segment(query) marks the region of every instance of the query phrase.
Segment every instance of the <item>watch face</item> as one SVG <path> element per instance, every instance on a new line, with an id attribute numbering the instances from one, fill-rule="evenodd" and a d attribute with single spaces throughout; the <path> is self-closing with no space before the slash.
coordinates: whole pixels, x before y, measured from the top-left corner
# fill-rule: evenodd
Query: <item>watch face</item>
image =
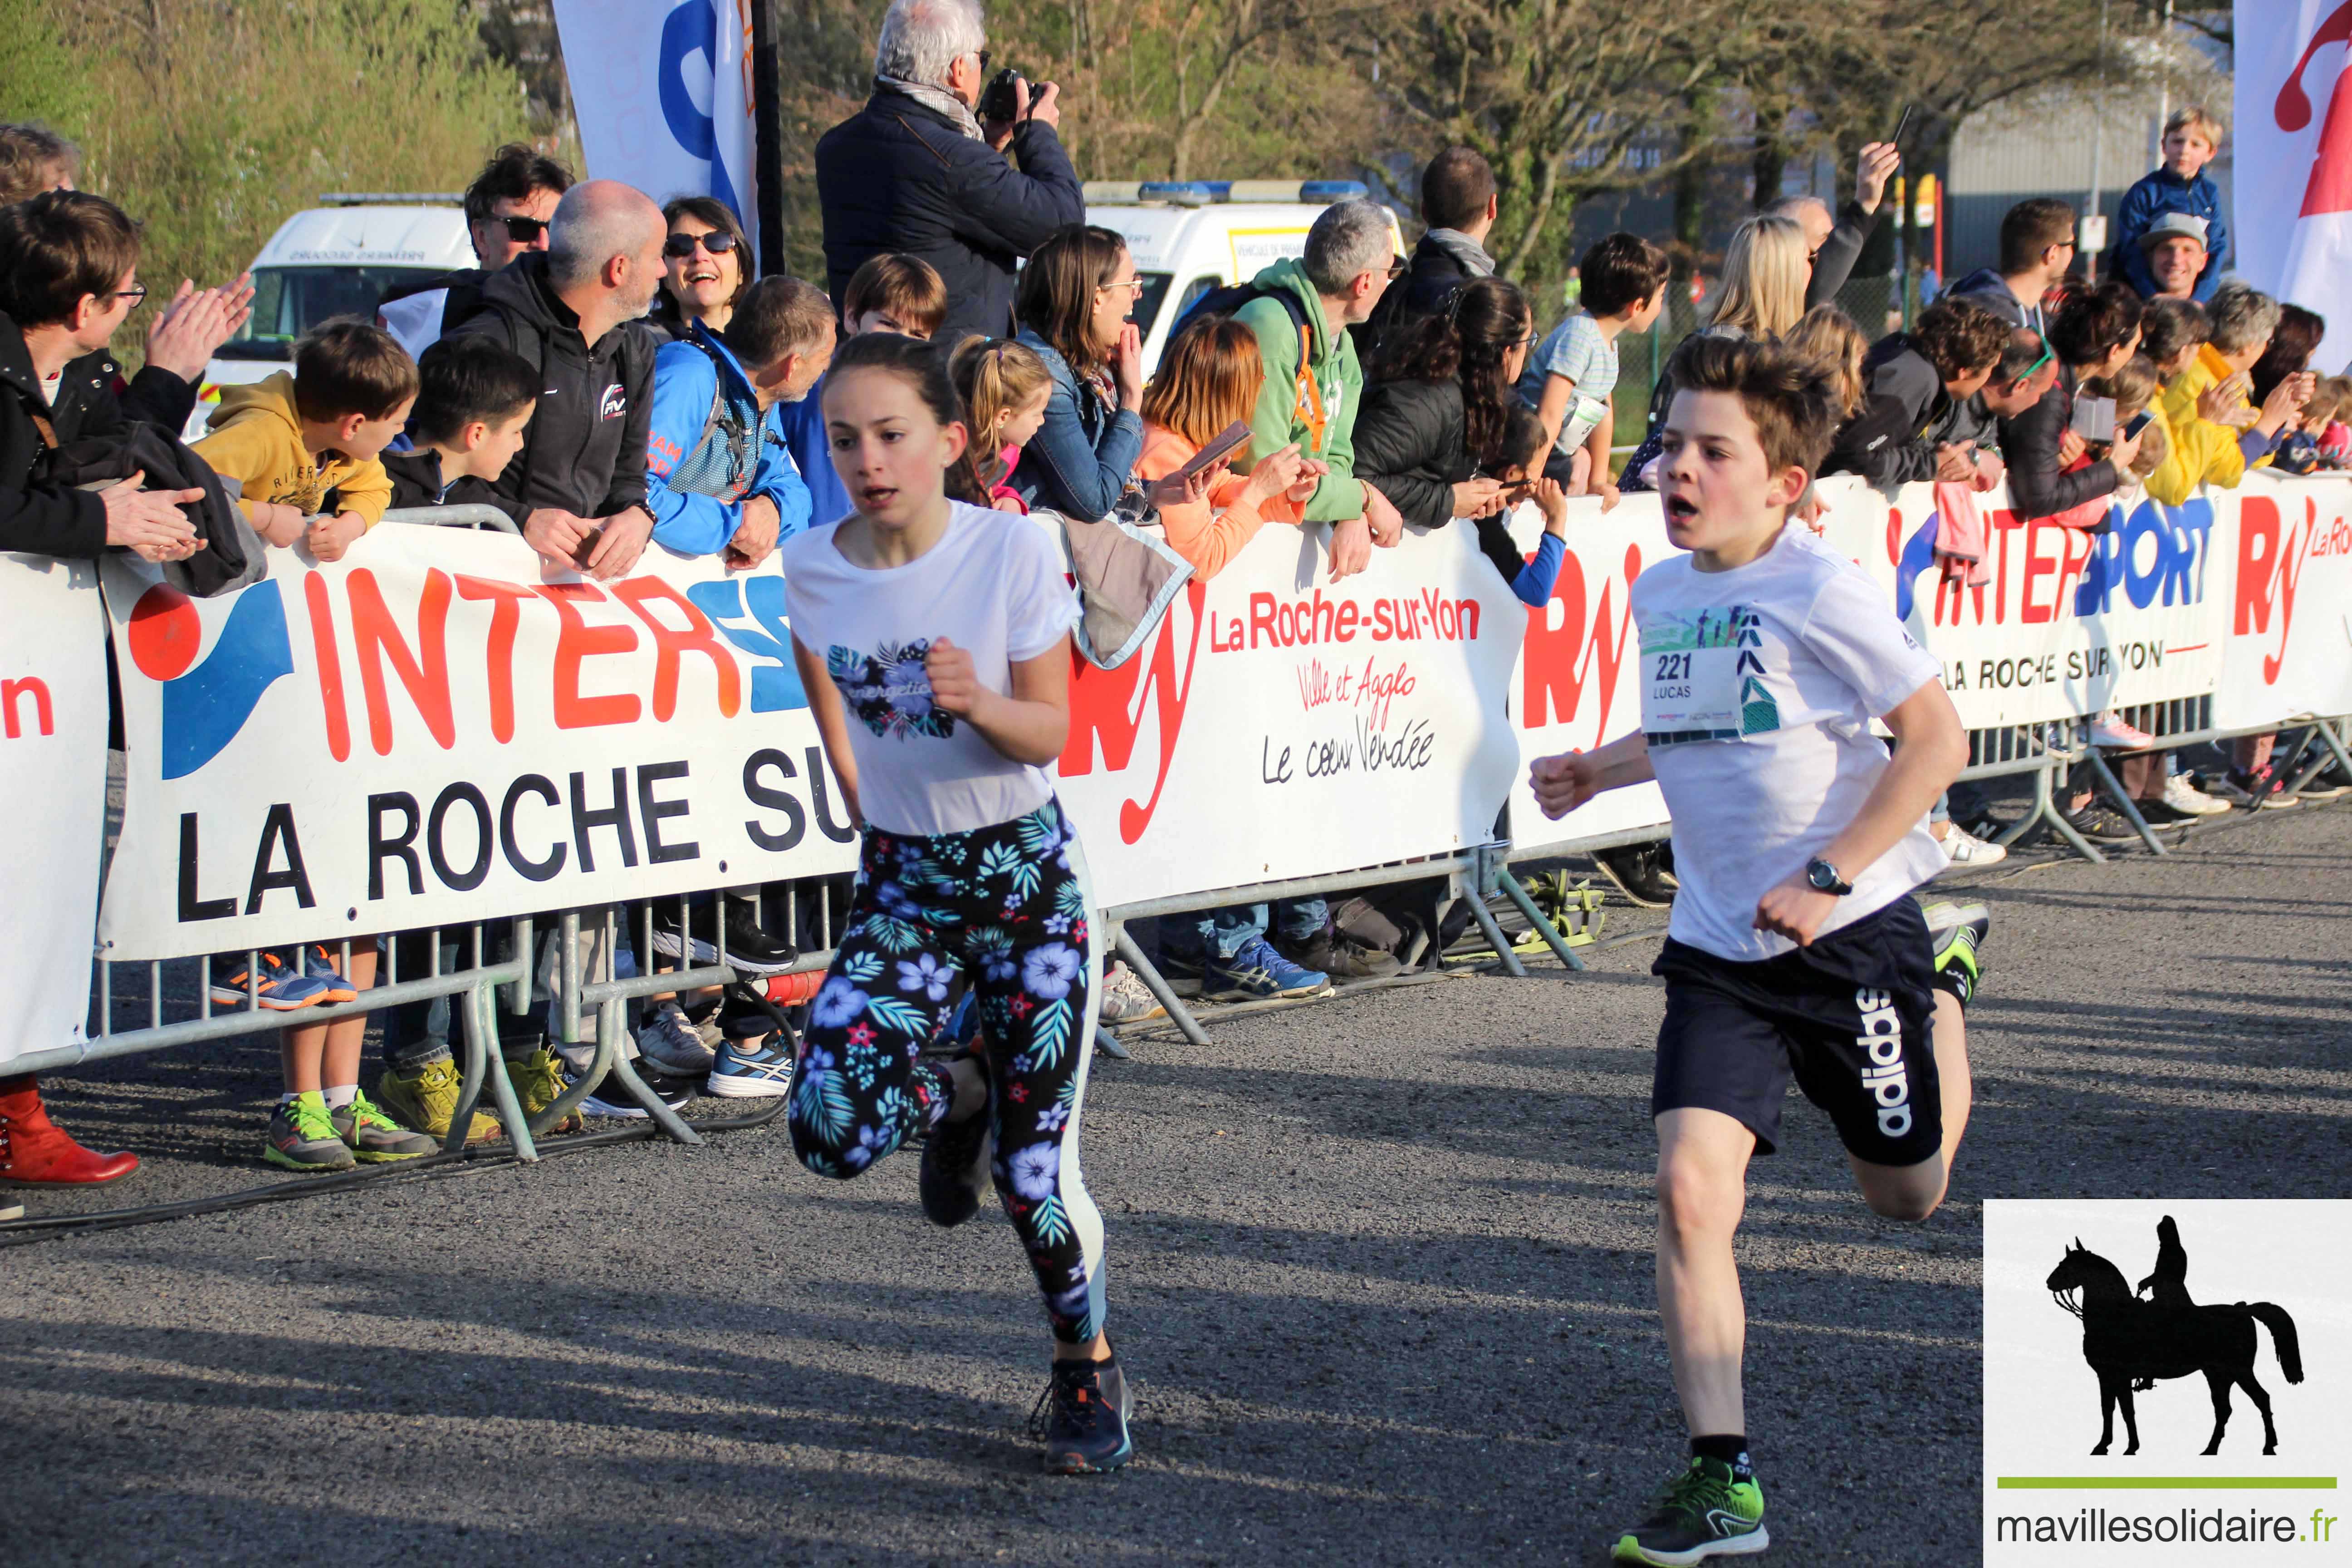
<path id="1" fill-rule="evenodd" d="M 1808 867 L 1808 878 L 1812 886 L 1818 889 L 1827 891 L 1835 890 L 1841 879 L 1836 869 L 1826 862 L 1816 860 Z"/>

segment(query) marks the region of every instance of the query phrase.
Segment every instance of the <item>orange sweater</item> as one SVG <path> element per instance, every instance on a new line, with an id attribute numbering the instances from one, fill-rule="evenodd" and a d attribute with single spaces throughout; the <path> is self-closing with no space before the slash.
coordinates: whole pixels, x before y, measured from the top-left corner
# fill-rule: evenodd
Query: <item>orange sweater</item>
<path id="1" fill-rule="evenodd" d="M 1297 524 L 1301 509 L 1283 496 L 1258 506 L 1247 496 L 1247 476 L 1228 470 L 1212 481 L 1205 501 L 1162 506 L 1159 511 L 1168 544 L 1194 567 L 1196 576 L 1203 582 L 1213 576 L 1243 549 L 1266 521 Z M 1144 446 L 1134 472 L 1146 486 L 1178 470 L 1198 452 L 1197 445 L 1165 426 L 1146 423 Z"/>

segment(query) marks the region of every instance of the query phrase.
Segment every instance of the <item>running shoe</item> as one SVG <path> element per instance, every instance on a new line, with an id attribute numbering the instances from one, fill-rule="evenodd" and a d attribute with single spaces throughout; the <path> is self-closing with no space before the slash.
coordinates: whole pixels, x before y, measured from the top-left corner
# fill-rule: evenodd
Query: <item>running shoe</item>
<path id="1" fill-rule="evenodd" d="M 729 1038 L 722 1042 L 705 1086 L 707 1093 L 720 1098 L 778 1098 L 788 1094 L 794 1064 L 794 1054 L 786 1036 L 780 1032 L 762 1037 Z"/>
<path id="2" fill-rule="evenodd" d="M 214 1003 L 234 1008 L 247 1004 L 248 980 L 253 978 L 260 1008 L 291 1012 L 320 1004 L 328 989 L 326 984 L 298 972 L 275 952 L 257 953 L 258 965 L 249 973 L 247 953 L 218 953 L 211 963 L 210 995 Z"/>
<path id="3" fill-rule="evenodd" d="M 1115 1358 L 1102 1362 L 1055 1360 L 1049 1385 L 1032 1410 L 1029 1431 L 1045 1441 L 1044 1468 L 1057 1475 L 1104 1473 L 1119 1468 L 1132 1458 L 1133 1448 L 1128 1425 L 1132 1400 L 1120 1366 Z"/>
<path id="4" fill-rule="evenodd" d="M 723 963 L 741 972 L 764 975 L 782 973 L 798 961 L 798 951 L 792 942 L 762 928 L 758 922 L 755 906 L 742 900 L 724 899 L 724 956 L 711 940 L 710 910 L 707 907 L 687 910 L 690 931 L 680 928 L 677 906 L 674 901 L 657 902 L 654 909 L 652 942 L 656 952 L 698 967 Z"/>
<path id="5" fill-rule="evenodd" d="M 706 1073 L 715 1065 L 716 1056 L 674 1000 L 659 1004 L 650 1017 L 636 1030 L 635 1037 L 641 1058 L 651 1061 L 657 1070 L 675 1076 L 695 1076 Z"/>
<path id="6" fill-rule="evenodd" d="M 943 1121 L 929 1130 L 923 1145 L 919 1173 L 919 1194 L 924 1212 L 933 1223 L 945 1228 L 959 1226 L 977 1215 L 988 1182 L 993 1118 L 992 1095 L 978 1112 L 961 1121 Z"/>
<path id="7" fill-rule="evenodd" d="M 2231 808 L 2231 803 L 2200 791 L 2186 773 L 2175 773 L 2167 775 L 2161 798 L 2164 805 L 2186 816 L 2199 816 L 2226 814 Z"/>
<path id="8" fill-rule="evenodd" d="M 555 1056 L 543 1044 L 524 1055 L 504 1058 L 505 1069 L 527 1119 L 536 1117 L 551 1106 L 569 1087 Z M 585 1123 L 581 1112 L 576 1109 L 547 1130 L 548 1134 L 566 1134 L 581 1131 Z"/>
<path id="9" fill-rule="evenodd" d="M 1949 870 L 1979 869 L 2006 860 L 2009 852 L 2006 847 L 1989 839 L 1979 837 L 1954 823 L 1941 843 Z"/>
<path id="10" fill-rule="evenodd" d="M 622 1120 L 648 1120 L 649 1114 L 614 1076 L 610 1077 L 582 1102 L 581 1109 L 586 1116 Z M 697 1094 L 694 1079 L 661 1073 L 647 1058 L 641 1058 L 633 1065 L 640 1079 L 668 1110 L 676 1110 L 691 1102 Z"/>
<path id="11" fill-rule="evenodd" d="M 1687 1568 L 1710 1557 L 1757 1553 L 1767 1549 L 1770 1540 L 1763 1521 L 1763 1500 L 1757 1482 L 1736 1480 L 1732 1468 L 1719 1460 L 1693 1455 L 1685 1470 L 1667 1483 L 1654 1511 L 1640 1524 L 1620 1535 L 1612 1549 L 1612 1561 L 1668 1568 Z"/>
<path id="12" fill-rule="evenodd" d="M 1641 908 L 1669 909 L 1679 884 L 1670 870 L 1666 869 L 1656 844 L 1638 844 L 1595 851 L 1592 857 L 1601 871 L 1626 898 Z"/>
<path id="13" fill-rule="evenodd" d="M 1972 1000 L 1985 968 L 1981 951 L 1989 936 L 1990 911 L 1986 904 L 1939 902 L 1927 905 L 1922 911 L 1931 937 L 1937 976 L 1949 984 L 1963 1005 Z"/>
<path id="14" fill-rule="evenodd" d="M 319 1173 L 353 1169 L 357 1162 L 352 1151 L 340 1135 L 320 1091 L 307 1091 L 276 1106 L 266 1132 L 263 1154 L 267 1162 L 301 1173 Z"/>
<path id="15" fill-rule="evenodd" d="M 1104 1026 L 1117 1027 L 1135 1024 L 1164 1015 L 1164 1007 L 1136 973 L 1124 963 L 1114 963 L 1105 975 L 1098 993 L 1098 1020 Z"/>
<path id="16" fill-rule="evenodd" d="M 2089 732 L 2091 743 L 2101 748 L 2128 751 L 2140 751 L 2152 748 L 2158 743 L 2156 738 L 2132 725 L 2112 710 L 2101 714 L 2091 722 Z"/>
<path id="17" fill-rule="evenodd" d="M 1395 976 L 1402 966 L 1392 953 L 1355 942 L 1328 927 L 1305 942 L 1290 944 L 1285 954 L 1304 970 L 1324 973 L 1333 981 L 1379 979 Z"/>
<path id="18" fill-rule="evenodd" d="M 1264 936 L 1257 936 L 1229 958 L 1204 957 L 1201 970 L 1202 996 L 1222 999 L 1304 998 L 1324 994 L 1331 990 L 1328 974 L 1306 969 L 1284 957 Z"/>
<path id="19" fill-rule="evenodd" d="M 405 1073 L 395 1067 L 388 1068 L 379 1079 L 377 1099 L 383 1110 L 410 1130 L 429 1135 L 437 1142 L 446 1138 L 461 1091 L 461 1080 L 454 1060 L 446 1055 Z M 489 1142 L 502 1136 L 502 1128 L 493 1116 L 478 1110 L 470 1119 L 467 1143 Z"/>
<path id="20" fill-rule="evenodd" d="M 2117 812 L 2106 805 L 2095 802 L 2067 815 L 2066 819 L 2083 837 L 2098 842 L 2128 843 L 2140 841 L 2137 830 Z"/>
<path id="21" fill-rule="evenodd" d="M 438 1142 L 425 1134 L 409 1130 L 400 1125 L 360 1092 L 349 1105 L 330 1109 L 330 1119 L 338 1136 L 360 1163 L 389 1163 L 416 1158 L 437 1152 Z"/>
<path id="22" fill-rule="evenodd" d="M 0 1201 L 0 1224 L 23 1218 L 25 1214 L 23 1204 L 11 1201 Z"/>
<path id="23" fill-rule="evenodd" d="M 359 991 L 339 971 L 328 951 L 321 943 L 306 944 L 300 951 L 299 957 L 303 976 L 320 982 L 325 987 L 320 997 L 320 1005 L 330 1005 L 352 1002 L 358 1000 Z"/>
<path id="24" fill-rule="evenodd" d="M 2230 782 L 2244 794 L 2254 807 L 2266 810 L 2294 809 L 2301 805 L 2300 799 L 2284 790 L 2286 780 L 2280 776 L 2274 765 L 2267 765 L 2252 773 L 2234 768 L 2230 771 Z"/>

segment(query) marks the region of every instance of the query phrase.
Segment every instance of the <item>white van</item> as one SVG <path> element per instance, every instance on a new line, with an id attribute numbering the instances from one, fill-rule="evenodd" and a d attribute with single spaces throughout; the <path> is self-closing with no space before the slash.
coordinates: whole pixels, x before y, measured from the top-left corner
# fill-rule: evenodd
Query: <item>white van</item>
<path id="1" fill-rule="evenodd" d="M 1088 222 L 1121 233 L 1145 285 L 1132 313 L 1142 332 L 1145 375 L 1152 374 L 1174 324 L 1203 296 L 1218 288 L 1247 281 L 1266 265 L 1302 254 L 1307 230 L 1327 205 L 1370 195 L 1365 185 L 1354 181 L 1207 181 L 1126 183 L 1088 181 L 1083 186 Z M 1397 254 L 1404 254 L 1402 232 L 1391 211 L 1387 217 Z"/>
<path id="2" fill-rule="evenodd" d="M 224 386 L 251 383 L 290 366 L 295 343 L 307 331 L 330 319 L 349 314 L 372 320 L 383 293 L 476 264 L 459 195 L 454 194 L 328 195 L 325 207 L 297 212 L 273 235 L 251 265 L 255 292 L 251 320 L 210 361 L 186 438 L 201 435 Z"/>

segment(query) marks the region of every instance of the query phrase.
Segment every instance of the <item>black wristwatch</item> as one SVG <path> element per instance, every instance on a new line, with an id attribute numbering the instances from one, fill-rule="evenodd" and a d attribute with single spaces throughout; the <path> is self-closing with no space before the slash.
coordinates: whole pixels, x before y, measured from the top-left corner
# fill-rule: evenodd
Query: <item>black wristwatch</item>
<path id="1" fill-rule="evenodd" d="M 1853 892 L 1853 885 L 1845 880 L 1834 866 L 1822 858 L 1816 857 L 1809 860 L 1806 868 L 1806 877 L 1809 883 L 1815 889 L 1843 897 Z"/>

